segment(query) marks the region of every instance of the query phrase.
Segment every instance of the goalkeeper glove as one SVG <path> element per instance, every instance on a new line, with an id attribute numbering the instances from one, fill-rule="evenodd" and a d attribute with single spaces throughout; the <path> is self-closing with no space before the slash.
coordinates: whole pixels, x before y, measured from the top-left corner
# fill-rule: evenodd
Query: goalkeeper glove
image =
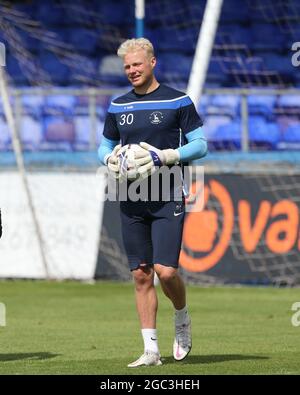
<path id="1" fill-rule="evenodd" d="M 145 142 L 140 142 L 140 146 L 148 151 L 148 155 L 143 158 L 137 160 L 136 162 L 138 166 L 138 170 L 141 175 L 146 174 L 151 174 L 155 171 L 155 167 L 160 167 L 166 165 L 171 165 L 179 163 L 180 157 L 178 150 L 172 149 L 167 149 L 161 150 Z"/>
<path id="2" fill-rule="evenodd" d="M 107 165 L 108 168 L 111 173 L 112 174 L 117 178 L 119 178 L 119 169 L 118 158 L 117 154 L 121 147 L 121 144 L 117 144 L 119 145 L 116 145 L 111 153 L 108 157 L 106 161 Z"/>

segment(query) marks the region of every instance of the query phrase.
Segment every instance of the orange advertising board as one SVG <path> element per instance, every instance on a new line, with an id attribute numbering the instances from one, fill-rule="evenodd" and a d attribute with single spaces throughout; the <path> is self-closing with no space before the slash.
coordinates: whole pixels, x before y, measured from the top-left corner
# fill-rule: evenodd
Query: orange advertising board
<path id="1" fill-rule="evenodd" d="M 226 175 L 224 176 L 206 176 L 204 191 L 204 206 L 202 211 L 192 211 L 186 214 L 183 236 L 183 243 L 180 258 L 180 265 L 189 272 L 204 272 L 212 269 L 219 265 L 224 265 L 228 261 L 239 263 L 234 250 L 238 250 L 238 255 L 245 260 L 276 258 L 278 262 L 283 258 L 286 264 L 290 253 L 293 258 L 297 253 L 300 261 L 299 212 L 299 203 L 300 191 L 297 191 L 297 184 L 288 188 L 281 188 L 263 187 L 264 179 L 235 175 Z M 268 185 L 272 176 L 268 176 Z M 276 183 L 277 176 L 272 182 Z"/>

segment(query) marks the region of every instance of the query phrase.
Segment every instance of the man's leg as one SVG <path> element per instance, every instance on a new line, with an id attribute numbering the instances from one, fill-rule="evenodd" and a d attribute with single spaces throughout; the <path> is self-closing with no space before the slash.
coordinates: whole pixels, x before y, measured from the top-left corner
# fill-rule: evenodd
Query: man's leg
<path id="1" fill-rule="evenodd" d="M 181 360 L 185 358 L 190 351 L 192 346 L 191 331 L 191 321 L 187 311 L 185 285 L 176 268 L 166 266 L 159 264 L 155 264 L 154 267 L 160 281 L 164 293 L 171 301 L 175 309 L 175 337 L 173 345 L 173 355 L 176 360 Z"/>
<path id="2" fill-rule="evenodd" d="M 145 266 L 141 265 L 137 269 L 132 271 L 135 283 L 135 293 L 137 310 L 140 322 L 141 330 L 144 342 L 144 354 L 136 361 L 128 365 L 128 367 L 136 367 L 144 365 L 161 365 L 160 356 L 158 345 L 156 326 L 156 317 L 158 305 L 157 296 L 153 281 L 154 279 L 154 271 L 152 266 L 146 265 Z"/>
<path id="3" fill-rule="evenodd" d="M 135 270 L 132 271 L 134 279 L 135 285 L 135 293 L 137 310 L 140 322 L 141 329 L 150 328 L 156 328 L 156 316 L 157 312 L 158 304 L 157 296 L 155 288 L 153 284 L 154 272 L 153 267 L 149 265 L 144 265 L 146 266 L 141 266 Z"/>
<path id="4" fill-rule="evenodd" d="M 165 266 L 160 264 L 154 264 L 155 270 L 158 276 L 164 293 L 171 301 L 175 309 L 179 310 L 183 309 L 186 305 L 186 296 L 185 285 L 176 268 L 170 267 Z"/>

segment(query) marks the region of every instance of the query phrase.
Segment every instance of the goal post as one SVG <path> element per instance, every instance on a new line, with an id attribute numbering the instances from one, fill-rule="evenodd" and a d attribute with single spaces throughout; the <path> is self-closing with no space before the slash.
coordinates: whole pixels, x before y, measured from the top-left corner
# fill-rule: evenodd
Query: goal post
<path id="1" fill-rule="evenodd" d="M 210 60 L 215 38 L 222 6 L 223 0 L 208 0 L 205 9 L 202 24 L 200 30 L 197 44 L 187 87 L 187 93 L 195 103 L 198 103 L 202 93 Z"/>

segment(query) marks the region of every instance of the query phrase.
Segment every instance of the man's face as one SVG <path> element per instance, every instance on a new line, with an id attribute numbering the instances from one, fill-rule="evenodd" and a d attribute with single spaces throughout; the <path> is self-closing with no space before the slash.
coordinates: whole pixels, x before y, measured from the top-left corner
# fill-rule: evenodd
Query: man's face
<path id="1" fill-rule="evenodd" d="M 156 62 L 155 57 L 150 57 L 144 49 L 139 49 L 127 53 L 124 57 L 124 69 L 127 77 L 133 86 L 134 87 L 140 87 L 148 83 L 151 79 L 153 75 L 153 70 L 155 66 Z"/>

